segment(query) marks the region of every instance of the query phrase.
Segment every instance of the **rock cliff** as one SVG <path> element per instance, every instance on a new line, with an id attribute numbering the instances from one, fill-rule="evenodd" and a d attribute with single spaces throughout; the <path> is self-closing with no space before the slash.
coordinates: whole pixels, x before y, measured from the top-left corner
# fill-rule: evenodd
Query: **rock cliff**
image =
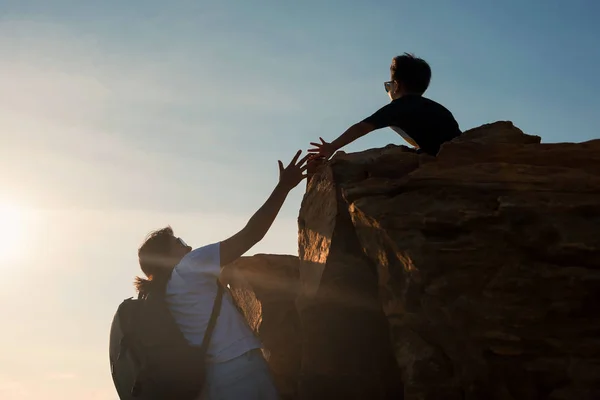
<path id="1" fill-rule="evenodd" d="M 437 158 L 418 154 L 401 145 L 350 154 L 338 153 L 331 161 L 317 169 L 310 178 L 299 216 L 299 259 L 287 258 L 284 264 L 265 256 L 242 259 L 238 270 L 246 271 L 242 263 L 254 263 L 260 281 L 269 278 L 279 283 L 245 284 L 245 291 L 259 299 L 271 296 L 263 305 L 261 331 L 266 340 L 286 342 L 273 346 L 279 360 L 288 360 L 294 367 L 284 366 L 287 398 L 310 399 L 340 398 L 353 399 L 593 399 L 600 398 L 600 313 L 595 309 L 600 299 L 600 140 L 578 143 L 540 144 L 540 137 L 527 135 L 508 122 L 497 122 L 465 132 L 461 137 L 443 146 Z M 266 308 L 280 309 L 271 323 Z M 286 363 L 272 361 L 274 370 Z M 275 287 L 278 295 L 268 295 Z"/>
<path id="2" fill-rule="evenodd" d="M 299 257 L 288 255 L 265 255 L 261 254 L 250 257 L 242 257 L 223 270 L 222 281 L 230 286 L 232 294 L 253 331 L 259 336 L 263 344 L 263 353 L 268 361 L 283 400 L 297 399 L 297 390 L 301 359 L 302 337 L 299 317 L 296 308 L 295 301 L 299 293 Z"/>

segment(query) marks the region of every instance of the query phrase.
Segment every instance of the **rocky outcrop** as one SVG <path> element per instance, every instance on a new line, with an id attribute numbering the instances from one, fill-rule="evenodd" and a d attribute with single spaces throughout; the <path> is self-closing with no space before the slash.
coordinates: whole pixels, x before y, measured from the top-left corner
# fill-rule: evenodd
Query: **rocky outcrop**
<path id="1" fill-rule="evenodd" d="M 300 322 L 295 303 L 299 288 L 299 262 L 298 257 L 286 255 L 266 255 L 260 254 L 250 257 L 243 257 L 225 268 L 221 280 L 231 288 L 231 293 L 252 329 L 260 338 L 263 344 L 263 353 L 268 362 L 283 400 L 297 399 L 297 385 L 299 378 L 302 340 Z"/>
<path id="2" fill-rule="evenodd" d="M 600 140 L 583 143 L 540 144 L 540 137 L 526 135 L 508 122 L 499 122 L 468 131 L 455 141 L 445 144 L 436 158 L 418 154 L 401 145 L 351 154 L 339 153 L 311 177 L 299 216 L 300 294 L 297 311 L 304 331 L 298 397 L 304 399 L 335 398 L 358 399 L 402 398 L 411 399 L 600 399 L 600 314 L 595 309 L 600 299 Z"/>
<path id="3" fill-rule="evenodd" d="M 538 136 L 526 135 L 507 121 L 481 126 L 444 145 L 436 158 L 419 154 L 401 145 L 350 154 L 339 153 L 328 163 L 313 170 L 299 215 L 299 257 L 262 255 L 243 258 L 225 269 L 223 280 L 228 284 L 252 327 L 263 341 L 265 352 L 283 399 L 467 399 L 516 400 L 523 399 L 584 400 L 600 398 L 600 314 L 595 310 L 600 298 L 600 142 L 541 144 Z"/>

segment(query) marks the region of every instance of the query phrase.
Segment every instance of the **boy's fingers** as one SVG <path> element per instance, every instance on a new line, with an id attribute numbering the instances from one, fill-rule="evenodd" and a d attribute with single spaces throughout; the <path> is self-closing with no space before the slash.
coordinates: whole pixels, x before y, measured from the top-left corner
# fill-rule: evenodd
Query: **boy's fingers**
<path id="1" fill-rule="evenodd" d="M 309 144 L 314 146 L 321 147 L 322 145 L 321 143 L 311 142 Z"/>

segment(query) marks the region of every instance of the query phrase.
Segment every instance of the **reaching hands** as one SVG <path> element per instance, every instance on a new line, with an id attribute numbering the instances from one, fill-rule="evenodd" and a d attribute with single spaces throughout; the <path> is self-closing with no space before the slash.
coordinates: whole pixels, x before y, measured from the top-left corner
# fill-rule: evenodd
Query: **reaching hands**
<path id="1" fill-rule="evenodd" d="M 311 148 L 307 151 L 312 154 L 310 157 L 314 159 L 319 158 L 329 159 L 333 154 L 336 150 L 332 143 L 326 142 L 323 138 L 319 138 L 322 143 L 310 142 L 310 145 L 315 146 L 314 148 Z"/>
<path id="2" fill-rule="evenodd" d="M 332 144 L 327 142 L 320 138 L 321 142 L 320 144 L 311 142 L 310 144 L 317 147 L 308 150 L 309 154 L 305 155 L 302 159 L 298 160 L 303 150 L 298 150 L 291 162 L 284 168 L 282 161 L 278 161 L 280 176 L 278 186 L 288 191 L 290 191 L 298 185 L 307 175 L 306 171 L 310 163 L 316 160 L 327 160 L 336 150 Z"/>
<path id="3" fill-rule="evenodd" d="M 307 175 L 305 172 L 307 168 L 307 161 L 310 155 L 305 155 L 299 162 L 298 160 L 303 150 L 299 150 L 294 157 L 288 166 L 284 168 L 282 161 L 278 161 L 280 174 L 279 179 L 279 185 L 289 191 L 296 187 Z"/>
<path id="4" fill-rule="evenodd" d="M 220 265 L 224 266 L 229 264 L 241 256 L 264 237 L 269 229 L 280 210 L 289 192 L 299 184 L 307 175 L 305 172 L 307 168 L 308 155 L 298 161 L 302 152 L 300 149 L 285 169 L 282 162 L 278 160 L 279 168 L 279 181 L 276 187 L 264 204 L 256 212 L 250 219 L 244 228 L 234 235 L 220 243 Z"/>

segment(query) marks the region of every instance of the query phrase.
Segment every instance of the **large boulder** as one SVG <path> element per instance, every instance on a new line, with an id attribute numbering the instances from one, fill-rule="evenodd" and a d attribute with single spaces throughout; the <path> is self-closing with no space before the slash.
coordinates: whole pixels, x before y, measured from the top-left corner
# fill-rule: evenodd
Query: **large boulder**
<path id="1" fill-rule="evenodd" d="M 600 298 L 600 140 L 578 143 L 540 144 L 540 137 L 527 135 L 508 122 L 498 122 L 468 131 L 454 141 L 444 145 L 436 158 L 418 154 L 401 145 L 350 154 L 339 153 L 311 176 L 299 215 L 300 295 L 297 302 L 304 333 L 298 397 L 303 399 L 334 398 L 361 399 L 400 398 L 402 391 L 405 399 L 600 399 L 600 315 L 595 308 Z"/>
<path id="2" fill-rule="evenodd" d="M 230 287 L 232 295 L 250 326 L 263 343 L 263 354 L 268 362 L 283 400 L 297 399 L 297 383 L 299 379 L 302 339 L 300 322 L 295 303 L 299 288 L 299 262 L 298 257 L 287 255 L 268 255 L 260 254 L 250 257 L 242 257 L 224 269 L 221 280 Z"/>

